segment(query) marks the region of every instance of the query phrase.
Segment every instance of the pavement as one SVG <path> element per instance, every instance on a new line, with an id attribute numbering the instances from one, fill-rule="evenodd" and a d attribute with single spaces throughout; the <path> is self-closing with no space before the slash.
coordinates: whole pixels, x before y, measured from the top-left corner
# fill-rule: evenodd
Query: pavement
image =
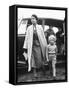
<path id="1" fill-rule="evenodd" d="M 26 72 L 28 71 L 23 69 L 25 68 L 20 68 L 18 69 L 17 78 L 17 82 L 28 82 L 41 81 L 48 81 L 53 80 L 53 77 L 50 73 L 49 69 L 47 67 L 45 73 L 44 75 L 42 70 L 38 70 L 37 73 L 37 77 L 35 77 L 33 71 L 29 72 Z M 61 66 L 57 66 L 56 69 L 56 80 L 65 80 L 65 65 L 59 65 Z"/>

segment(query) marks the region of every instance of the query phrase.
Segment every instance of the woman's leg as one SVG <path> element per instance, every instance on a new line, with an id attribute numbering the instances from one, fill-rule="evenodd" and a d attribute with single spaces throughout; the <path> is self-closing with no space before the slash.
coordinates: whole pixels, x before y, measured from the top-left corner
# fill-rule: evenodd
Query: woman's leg
<path id="1" fill-rule="evenodd" d="M 37 77 L 37 73 L 36 68 L 33 68 L 33 71 L 34 77 Z"/>
<path id="2" fill-rule="evenodd" d="M 46 74 L 46 70 L 44 65 L 42 67 L 42 71 L 44 77 Z"/>
<path id="3" fill-rule="evenodd" d="M 50 74 L 52 77 L 52 61 L 50 59 L 49 64 L 49 68 Z"/>

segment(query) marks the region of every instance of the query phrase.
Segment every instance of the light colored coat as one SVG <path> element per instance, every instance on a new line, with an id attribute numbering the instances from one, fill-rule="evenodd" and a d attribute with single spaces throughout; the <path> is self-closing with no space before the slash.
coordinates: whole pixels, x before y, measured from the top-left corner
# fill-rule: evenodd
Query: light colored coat
<path id="1" fill-rule="evenodd" d="M 33 25 L 30 25 L 27 29 L 27 30 L 26 34 L 23 48 L 27 49 L 28 50 L 27 54 L 28 62 L 28 71 L 32 70 L 31 69 L 31 57 L 32 51 L 33 37 Z M 37 33 L 39 40 L 42 52 L 44 60 L 45 59 L 47 59 L 47 55 L 46 51 L 47 47 L 47 43 L 44 33 L 42 26 L 37 24 L 36 27 Z"/>

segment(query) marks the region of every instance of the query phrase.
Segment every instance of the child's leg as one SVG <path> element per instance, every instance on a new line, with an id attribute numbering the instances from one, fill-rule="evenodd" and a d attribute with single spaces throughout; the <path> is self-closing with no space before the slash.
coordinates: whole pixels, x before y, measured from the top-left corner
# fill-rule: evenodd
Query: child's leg
<path id="1" fill-rule="evenodd" d="M 52 63 L 53 75 L 53 77 L 56 77 L 56 60 L 53 60 Z"/>

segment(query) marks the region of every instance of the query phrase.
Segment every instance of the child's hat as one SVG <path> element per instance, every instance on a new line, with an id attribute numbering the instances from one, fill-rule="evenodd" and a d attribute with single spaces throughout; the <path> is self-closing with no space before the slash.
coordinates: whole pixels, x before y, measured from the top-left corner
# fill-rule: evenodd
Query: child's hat
<path id="1" fill-rule="evenodd" d="M 56 36 L 54 35 L 50 35 L 48 39 L 50 42 L 51 40 L 56 41 Z"/>

